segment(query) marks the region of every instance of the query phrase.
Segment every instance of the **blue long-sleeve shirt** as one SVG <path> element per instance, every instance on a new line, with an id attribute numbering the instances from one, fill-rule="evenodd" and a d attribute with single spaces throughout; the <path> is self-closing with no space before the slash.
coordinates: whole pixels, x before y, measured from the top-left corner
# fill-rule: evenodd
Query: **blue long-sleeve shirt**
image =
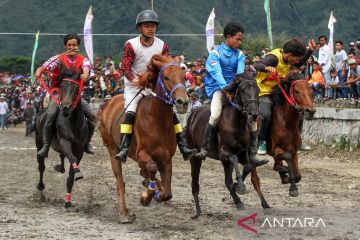
<path id="1" fill-rule="evenodd" d="M 242 51 L 237 49 L 233 49 L 229 47 L 223 42 L 223 43 L 215 48 L 209 55 L 206 62 L 206 75 L 204 83 L 206 92 L 209 98 L 213 98 L 212 97 L 215 91 L 221 90 L 231 83 L 233 82 L 235 75 L 243 73 L 245 68 L 245 56 Z"/>

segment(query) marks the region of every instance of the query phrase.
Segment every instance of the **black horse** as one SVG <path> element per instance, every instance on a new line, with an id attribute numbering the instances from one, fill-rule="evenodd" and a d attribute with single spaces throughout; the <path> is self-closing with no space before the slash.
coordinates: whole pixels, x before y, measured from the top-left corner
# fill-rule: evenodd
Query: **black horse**
<path id="1" fill-rule="evenodd" d="M 217 126 L 217 133 L 214 141 L 210 145 L 209 151 L 207 156 L 222 162 L 224 168 L 225 178 L 225 183 L 236 205 L 237 209 L 245 209 L 244 205 L 237 194 L 245 194 L 245 186 L 243 182 L 248 174 L 251 172 L 251 181 L 261 200 L 261 204 L 263 208 L 270 208 L 262 193 L 260 187 L 260 180 L 254 167 L 252 170 L 249 160 L 248 149 L 250 142 L 249 122 L 257 118 L 259 112 L 258 101 L 259 89 L 255 80 L 249 73 L 236 76 L 234 83 L 227 87 L 225 91 L 236 91 L 233 102 L 223 108 L 222 114 Z M 205 128 L 210 116 L 210 110 L 208 106 L 204 106 L 197 111 L 195 111 L 189 116 L 187 124 L 187 140 L 190 148 L 200 148 L 202 145 L 202 138 Z M 198 217 L 201 212 L 198 195 L 199 193 L 199 177 L 202 161 L 191 158 L 192 191 L 196 207 L 196 215 L 193 217 Z M 238 167 L 238 163 L 244 164 L 243 174 L 241 175 Z M 232 174 L 235 167 L 237 183 L 233 182 Z"/>
<path id="2" fill-rule="evenodd" d="M 71 193 L 74 182 L 75 181 L 83 178 L 83 176 L 77 166 L 78 166 L 83 156 L 89 133 L 85 115 L 81 107 L 81 102 L 78 98 L 80 86 L 78 82 L 74 80 L 65 78 L 61 81 L 59 97 L 60 103 L 60 108 L 55 121 L 55 126 L 53 129 L 51 148 L 60 154 L 61 164 L 54 167 L 56 171 L 64 173 L 64 157 L 68 158 L 70 163 L 69 175 L 67 181 L 67 190 L 65 208 L 72 207 L 71 200 Z M 41 149 L 43 145 L 42 131 L 47 117 L 47 111 L 45 110 L 40 112 L 36 120 L 36 142 L 37 150 Z M 39 191 L 43 191 L 45 187 L 43 180 L 43 175 L 45 168 L 44 158 L 37 156 L 38 165 L 38 169 L 40 173 L 40 179 L 37 187 Z"/>

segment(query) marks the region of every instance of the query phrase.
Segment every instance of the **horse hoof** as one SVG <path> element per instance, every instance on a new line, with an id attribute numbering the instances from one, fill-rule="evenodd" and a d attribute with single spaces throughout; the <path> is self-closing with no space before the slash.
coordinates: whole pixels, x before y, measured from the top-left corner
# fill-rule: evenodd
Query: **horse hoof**
<path id="1" fill-rule="evenodd" d="M 147 193 L 145 193 L 147 192 L 143 193 L 140 199 L 140 203 L 144 206 L 148 206 L 150 203 L 152 199 L 152 197 L 149 197 Z"/>
<path id="2" fill-rule="evenodd" d="M 136 218 L 136 215 L 134 214 L 129 214 L 128 216 L 124 217 L 120 217 L 120 223 L 123 224 L 130 224 L 134 222 Z"/>
<path id="3" fill-rule="evenodd" d="M 289 178 L 290 177 L 286 176 L 282 178 L 281 181 L 282 184 L 289 184 L 290 182 Z"/>
<path id="4" fill-rule="evenodd" d="M 196 219 L 202 214 L 200 213 L 196 213 L 195 215 L 191 216 L 191 219 Z"/>
<path id="5" fill-rule="evenodd" d="M 246 187 L 244 183 L 240 183 L 236 184 L 236 193 L 241 195 L 245 195 L 246 191 Z"/>
<path id="6" fill-rule="evenodd" d="M 263 209 L 267 209 L 272 208 L 267 204 L 269 203 L 265 202 L 261 204 L 263 208 Z"/>
<path id="7" fill-rule="evenodd" d="M 79 171 L 81 170 L 79 170 L 75 172 L 74 175 L 74 180 L 76 181 L 80 180 L 84 178 L 83 174 Z"/>
<path id="8" fill-rule="evenodd" d="M 61 165 L 55 165 L 54 168 L 55 171 L 61 173 L 65 173 L 65 168 Z"/>
<path id="9" fill-rule="evenodd" d="M 295 190 L 289 190 L 289 196 L 294 197 L 298 197 L 299 195 L 299 193 L 297 189 Z"/>
<path id="10" fill-rule="evenodd" d="M 37 189 L 40 191 L 43 191 L 45 188 L 45 184 L 44 183 L 40 183 L 37 185 Z"/>
<path id="11" fill-rule="evenodd" d="M 145 179 L 142 181 L 142 185 L 146 188 L 148 188 L 148 187 L 150 180 L 149 179 Z"/>
<path id="12" fill-rule="evenodd" d="M 241 203 L 237 203 L 236 206 L 237 210 L 245 210 L 246 208 L 244 204 L 240 202 Z"/>
<path id="13" fill-rule="evenodd" d="M 76 205 L 74 205 L 70 202 L 65 202 L 65 208 L 66 212 L 78 212 L 78 209 L 74 206 Z"/>

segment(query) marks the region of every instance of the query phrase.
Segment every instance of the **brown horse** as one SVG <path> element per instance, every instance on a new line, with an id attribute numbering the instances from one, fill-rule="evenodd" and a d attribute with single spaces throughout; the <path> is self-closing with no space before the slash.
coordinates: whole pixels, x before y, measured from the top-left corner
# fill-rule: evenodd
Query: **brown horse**
<path id="1" fill-rule="evenodd" d="M 289 195 L 295 197 L 299 195 L 296 184 L 301 180 L 301 176 L 299 168 L 298 157 L 297 152 L 300 148 L 302 142 L 300 134 L 300 123 L 302 115 L 308 120 L 312 120 L 315 113 L 314 105 L 312 101 L 312 90 L 309 86 L 303 75 L 298 73 L 289 73 L 285 81 L 282 82 L 280 86 L 275 87 L 273 95 L 274 106 L 272 110 L 272 116 L 271 121 L 270 134 L 267 146 L 267 151 L 275 160 L 273 169 L 279 173 L 283 184 L 290 183 Z M 282 163 L 283 159 L 287 162 L 287 167 L 284 167 Z"/>
<path id="2" fill-rule="evenodd" d="M 153 197 L 158 201 L 169 201 L 172 197 L 171 187 L 172 165 L 172 157 L 175 153 L 177 144 L 175 134 L 173 122 L 173 105 L 175 105 L 180 113 L 185 113 L 188 107 L 189 101 L 184 84 L 185 80 L 185 72 L 180 68 L 178 59 L 167 56 L 156 54 L 151 59 L 146 72 L 140 76 L 140 81 L 142 85 L 151 85 L 152 90 L 151 95 L 144 97 L 138 105 L 134 127 L 134 136 L 131 143 L 129 151 L 129 156 L 137 162 L 141 170 L 139 174 L 148 180 L 147 189 L 142 195 L 140 201 L 144 206 L 149 205 Z M 99 129 L 105 145 L 108 149 L 114 174 L 116 178 L 118 195 L 120 206 L 120 221 L 123 223 L 132 223 L 136 215 L 130 214 L 125 202 L 125 185 L 122 173 L 122 163 L 114 158 L 119 149 L 120 143 L 120 132 L 119 134 L 120 123 L 124 120 L 117 121 L 119 113 L 124 112 L 124 100 L 123 95 L 118 95 L 110 100 L 101 112 L 99 112 L 100 124 Z M 154 177 L 159 169 L 161 181 Z"/>
<path id="3" fill-rule="evenodd" d="M 245 186 L 243 182 L 248 174 L 251 172 L 251 181 L 260 198 L 262 207 L 269 208 L 269 205 L 264 197 L 260 187 L 260 180 L 257 174 L 256 168 L 251 168 L 249 161 L 248 149 L 250 144 L 250 134 L 248 125 L 257 118 L 259 111 L 258 101 L 259 93 L 259 89 L 256 82 L 250 74 L 246 72 L 241 75 L 236 76 L 234 83 L 225 88 L 226 91 L 230 91 L 235 90 L 234 100 L 224 107 L 219 121 L 217 125 L 217 131 L 215 139 L 210 144 L 209 151 L 207 156 L 217 160 L 220 160 L 224 168 L 225 184 L 229 191 L 238 210 L 244 209 L 245 207 L 237 193 L 241 195 L 245 193 Z M 202 137 L 204 134 L 205 128 L 210 116 L 210 110 L 208 106 L 204 106 L 198 110 L 192 112 L 188 119 L 186 131 L 187 140 L 189 147 L 201 148 L 202 144 Z M 191 161 L 192 189 L 196 210 L 195 218 L 201 214 L 201 210 L 198 196 L 200 187 L 199 178 L 202 162 L 194 157 Z M 239 173 L 238 163 L 244 164 L 243 174 Z M 236 175 L 236 182 L 233 181 L 232 173 L 235 168 Z"/>

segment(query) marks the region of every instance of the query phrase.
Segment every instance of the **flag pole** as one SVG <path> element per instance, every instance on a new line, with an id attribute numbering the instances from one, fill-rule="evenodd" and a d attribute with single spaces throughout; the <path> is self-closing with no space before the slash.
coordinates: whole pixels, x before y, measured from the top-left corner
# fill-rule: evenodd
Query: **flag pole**
<path id="1" fill-rule="evenodd" d="M 38 47 L 39 31 L 35 34 L 35 41 L 32 55 L 31 70 L 31 84 L 33 84 L 35 80 L 34 76 L 35 68 L 35 60 L 36 54 Z"/>
<path id="2" fill-rule="evenodd" d="M 266 14 L 267 22 L 267 27 L 268 33 L 270 44 L 270 49 L 273 49 L 273 45 L 272 30 L 271 17 L 270 4 L 270 0 L 264 0 L 264 9 Z"/>

